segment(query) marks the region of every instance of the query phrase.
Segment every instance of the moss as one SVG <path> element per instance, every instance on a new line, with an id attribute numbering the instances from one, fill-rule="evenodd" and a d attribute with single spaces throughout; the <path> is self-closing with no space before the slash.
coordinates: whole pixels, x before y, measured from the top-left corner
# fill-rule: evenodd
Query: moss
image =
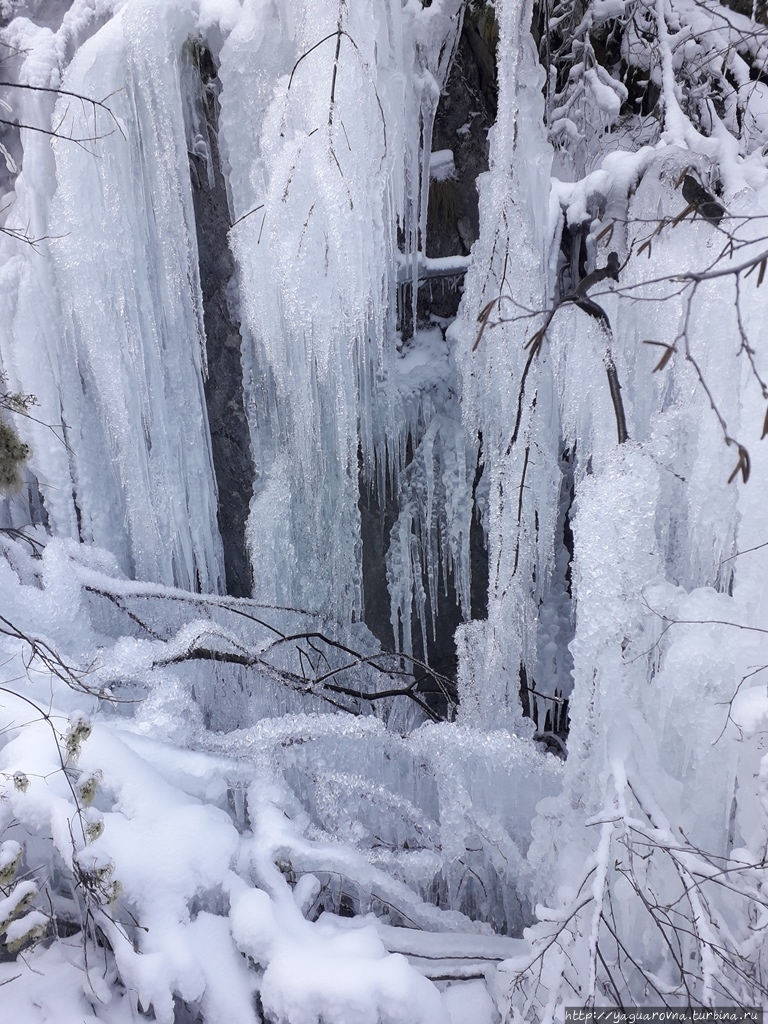
<path id="1" fill-rule="evenodd" d="M 0 494 L 14 493 L 21 487 L 22 481 L 21 472 L 31 453 L 30 447 L 20 439 L 15 429 L 0 419 Z"/>

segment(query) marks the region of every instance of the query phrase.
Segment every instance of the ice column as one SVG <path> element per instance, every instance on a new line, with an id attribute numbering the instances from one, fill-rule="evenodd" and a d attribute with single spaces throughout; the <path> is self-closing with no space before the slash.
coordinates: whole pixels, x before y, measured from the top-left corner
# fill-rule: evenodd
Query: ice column
<path id="1" fill-rule="evenodd" d="M 42 477 L 56 497 L 50 502 L 58 532 L 73 532 L 73 504 L 81 537 L 114 550 L 126 571 L 144 579 L 201 590 L 219 590 L 223 580 L 221 547 L 216 520 L 216 496 L 203 391 L 204 343 L 196 248 L 179 82 L 181 48 L 195 24 L 188 9 L 151 0 L 128 4 L 76 52 L 62 84 L 70 91 L 99 98 L 109 96 L 115 121 L 99 110 L 62 96 L 55 112 L 62 138 L 54 142 L 56 179 L 31 179 L 32 203 L 49 205 L 47 257 L 25 256 L 8 347 L 21 385 L 42 395 L 45 420 L 63 425 L 70 467 L 48 441 L 36 447 Z M 44 352 L 43 365 L 23 352 Z M 36 287 L 41 273 L 46 287 Z"/>
<path id="2" fill-rule="evenodd" d="M 459 628 L 461 708 L 466 720 L 482 726 L 505 724 L 524 729 L 518 697 L 520 666 L 535 660 L 536 612 L 552 559 L 552 542 L 559 490 L 558 450 L 559 428 L 547 360 L 533 360 L 521 395 L 529 352 L 524 347 L 532 321 L 525 319 L 486 330 L 475 350 L 479 314 L 488 302 L 499 300 L 490 319 L 515 316 L 522 308 L 541 309 L 547 301 L 547 245 L 549 237 L 549 169 L 552 155 L 543 135 L 540 72 L 529 35 L 530 6 L 518 0 L 505 0 L 495 8 L 499 26 L 499 119 L 491 134 L 490 170 L 480 183 L 480 238 L 475 246 L 459 318 L 452 329 L 456 342 L 463 410 L 468 440 L 478 451 L 480 435 L 488 499 L 487 522 L 490 568 L 488 620 Z"/>
<path id="3" fill-rule="evenodd" d="M 425 79 L 433 50 L 437 67 L 446 60 L 445 44 L 460 23 L 458 3 L 439 3 L 421 12 L 402 6 L 400 2 L 345 4 L 307 0 L 266 13 L 260 4 L 248 5 L 221 52 L 222 150 L 228 162 L 243 330 L 247 409 L 257 474 L 248 530 L 256 598 L 264 602 L 303 607 L 347 624 L 361 613 L 361 546 L 358 503 L 360 467 L 370 475 L 387 460 L 384 422 L 396 430 L 397 414 L 387 377 L 393 352 L 398 221 L 416 241 L 416 210 L 421 209 L 419 96 L 437 85 Z M 412 87 L 412 68 L 420 71 Z"/>

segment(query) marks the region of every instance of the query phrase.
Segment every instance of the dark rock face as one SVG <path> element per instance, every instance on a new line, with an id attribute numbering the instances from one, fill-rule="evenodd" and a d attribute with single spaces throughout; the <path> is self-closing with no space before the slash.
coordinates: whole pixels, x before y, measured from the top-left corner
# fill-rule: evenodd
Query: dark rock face
<path id="1" fill-rule="evenodd" d="M 216 67 L 210 52 L 191 42 L 186 79 L 188 87 L 198 93 L 188 98 L 187 128 L 193 144 L 190 148 L 190 167 L 199 259 L 199 270 L 203 299 L 208 368 L 205 390 L 218 495 L 218 520 L 224 551 L 227 593 L 240 597 L 250 596 L 252 588 L 251 568 L 246 545 L 245 530 L 253 488 L 254 470 L 250 449 L 248 426 L 244 409 L 240 333 L 232 298 L 234 263 L 228 244 L 230 223 L 225 182 L 221 170 L 217 140 L 218 110 Z"/>
<path id="2" fill-rule="evenodd" d="M 495 58 L 478 29 L 475 19 L 467 15 L 446 88 L 438 107 L 433 135 L 433 151 L 448 149 L 454 153 L 454 173 L 447 181 L 433 181 L 430 191 L 428 230 L 428 255 L 437 257 L 468 253 L 479 232 L 477 178 L 488 169 L 488 131 L 494 122 L 496 113 Z"/>
<path id="3" fill-rule="evenodd" d="M 387 484 L 385 496 L 380 495 L 376 486 L 368 484 L 361 473 L 359 507 L 361 523 L 363 588 L 363 616 L 365 623 L 384 648 L 388 650 L 394 650 L 394 636 L 391 623 L 391 607 L 386 574 L 386 554 L 389 537 L 398 515 L 397 501 Z"/>
<path id="4" fill-rule="evenodd" d="M 433 136 L 433 152 L 449 148 L 454 154 L 454 173 L 449 179 L 431 183 L 427 238 L 427 256 L 468 255 L 479 233 L 479 199 L 477 189 L 477 178 L 488 169 L 489 147 L 487 135 L 495 120 L 497 109 L 496 56 L 497 28 L 492 6 L 478 3 L 468 8 L 452 69 L 437 111 Z M 443 666 L 449 675 L 454 673 L 456 660 L 453 636 L 460 619 L 453 581 L 448 580 L 448 592 L 438 602 L 435 643 L 430 645 L 430 663 Z M 487 615 L 488 559 L 483 530 L 479 518 L 474 515 L 470 538 L 471 572 L 471 618 L 483 618 Z M 447 278 L 422 285 L 418 311 L 427 319 L 431 316 L 450 318 L 456 315 L 462 292 L 462 280 Z M 482 474 L 482 443 L 473 491 L 477 490 Z"/>

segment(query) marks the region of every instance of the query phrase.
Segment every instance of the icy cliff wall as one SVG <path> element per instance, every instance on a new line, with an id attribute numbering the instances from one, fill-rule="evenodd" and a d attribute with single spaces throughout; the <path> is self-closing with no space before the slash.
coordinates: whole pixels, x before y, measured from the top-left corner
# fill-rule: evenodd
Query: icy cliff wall
<path id="1" fill-rule="evenodd" d="M 359 471 L 382 480 L 405 445 L 386 436 L 403 428 L 389 379 L 394 356 L 398 229 L 416 268 L 424 237 L 432 120 L 461 22 L 461 3 L 451 2 L 420 10 L 395 3 L 368 7 L 159 4 L 130 4 L 117 10 L 76 5 L 58 26 L 40 28 L 18 17 L 7 38 L 27 54 L 14 71 L 23 84 L 66 91 L 54 108 L 55 93 L 18 91 L 23 158 L 6 227 L 38 240 L 31 248 L 6 235 L 2 365 L 13 387 L 38 395 L 41 424 L 24 424 L 35 453 L 34 468 L 53 530 L 110 547 L 131 576 L 215 592 L 223 587 L 222 554 L 216 519 L 217 497 L 203 389 L 206 372 L 204 321 L 187 154 L 211 165 L 195 82 L 195 55 L 204 45 L 218 67 L 219 139 L 230 209 L 231 247 L 238 266 L 226 292 L 229 312 L 241 326 L 244 393 L 256 477 L 241 484 L 254 492 L 248 534 L 255 596 L 264 603 L 303 606 L 346 624 L 362 615 Z M 109 111 L 70 96 L 110 97 Z M 51 115 L 58 138 L 49 146 Z"/>
<path id="2" fill-rule="evenodd" d="M 704 20 L 688 5 L 636 5 L 630 18 L 603 25 L 602 14 L 563 4 L 553 14 L 569 26 L 560 38 L 576 63 L 540 92 L 514 4 L 499 6 L 500 117 L 492 136 L 491 171 L 481 182 L 481 229 L 459 317 L 453 329 L 469 441 L 481 425 L 490 557 L 489 616 L 460 628 L 462 715 L 487 727 L 502 713 L 513 728 L 523 731 L 516 691 L 539 705 L 539 722 L 560 687 L 573 688 L 563 794 L 540 803 L 528 857 L 532 895 L 546 903 L 529 933 L 532 952 L 509 963 L 509 1019 L 551 1020 L 576 991 L 584 1000 L 700 1000 L 765 998 L 760 979 L 764 943 L 744 923 L 729 927 L 753 899 L 754 870 L 764 855 L 765 830 L 754 810 L 763 790 L 758 718 L 764 723 L 764 685 L 751 682 L 764 671 L 763 544 L 756 536 L 755 502 L 763 491 L 764 355 L 760 341 L 766 296 L 756 284 L 766 245 L 760 223 L 767 189 L 764 150 L 754 137 L 758 88 L 746 72 L 726 109 L 680 87 L 704 53 L 727 62 L 731 47 L 753 60 L 752 28 L 720 8 Z M 629 70 L 635 58 L 654 84 L 658 120 L 645 121 Z M 609 44 L 626 28 L 622 60 L 606 75 L 588 33 Z M 632 17 L 647 19 L 655 38 L 653 53 L 636 58 Z M 709 884 L 723 869 L 734 882 L 726 894 Z M 529 685 L 548 688 L 543 700 L 530 693 Z M 702 207 L 701 182 L 714 205 Z M 598 275 L 614 259 L 615 275 Z"/>

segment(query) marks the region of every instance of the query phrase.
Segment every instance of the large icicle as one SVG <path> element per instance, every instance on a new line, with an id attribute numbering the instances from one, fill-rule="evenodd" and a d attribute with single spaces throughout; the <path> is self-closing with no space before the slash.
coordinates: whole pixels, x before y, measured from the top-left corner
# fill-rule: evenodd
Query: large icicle
<path id="1" fill-rule="evenodd" d="M 491 171 L 482 181 L 480 200 L 480 240 L 475 244 L 459 319 L 452 329 L 457 348 L 464 419 L 470 445 L 481 446 L 488 499 L 488 538 L 490 569 L 488 620 L 462 626 L 459 635 L 462 714 L 474 724 L 504 723 L 525 730 L 518 696 L 521 666 L 532 666 L 536 658 L 536 619 L 538 606 L 553 560 L 552 547 L 560 484 L 558 461 L 559 424 L 546 360 L 533 365 L 521 397 L 521 386 L 529 353 L 522 346 L 531 330 L 527 319 L 485 331 L 477 347 L 478 316 L 489 301 L 499 300 L 500 314 L 511 317 L 520 310 L 508 299 L 530 309 L 543 309 L 548 297 L 546 248 L 551 231 L 549 220 L 549 168 L 552 156 L 543 136 L 539 70 L 527 30 L 532 12 L 528 3 L 505 0 L 495 8 L 499 26 L 498 53 L 507 55 L 499 65 L 499 119 L 491 134 Z"/>
<path id="2" fill-rule="evenodd" d="M 421 154 L 431 135 L 431 121 L 419 129 L 420 105 L 439 88 L 460 23 L 461 5 L 454 0 L 417 12 L 398 3 L 348 5 L 330 2 L 281 8 L 268 22 L 261 7 L 249 8 L 221 52 L 222 144 L 229 163 L 234 223 L 232 238 L 239 265 L 241 309 L 251 348 L 246 358 L 246 389 L 257 475 L 249 527 L 255 594 L 262 601 L 317 610 L 342 623 L 361 617 L 361 567 L 358 478 L 361 463 L 368 478 L 399 451 L 391 436 L 403 426 L 393 386 L 385 381 L 393 356 L 398 219 L 415 252 L 422 206 Z M 412 89 L 406 76 L 414 66 L 420 69 Z M 251 131 L 242 132 L 244 116 Z"/>
<path id="3" fill-rule="evenodd" d="M 372 368 L 390 333 L 387 267 L 392 260 L 392 228 L 385 215 L 388 183 L 399 146 L 395 112 L 402 91 L 396 76 L 402 45 L 394 9 L 347 8 L 330 2 L 282 9 L 268 22 L 259 4 L 257 30 L 246 14 L 228 40 L 221 55 L 223 149 L 231 169 L 230 183 L 235 226 L 231 235 L 239 266 L 241 308 L 245 333 L 246 398 L 257 474 L 249 528 L 255 598 L 270 603 L 301 606 L 346 623 L 360 615 L 360 539 L 357 507 L 360 391 L 370 393 Z"/>
<path id="4" fill-rule="evenodd" d="M 219 590 L 222 584 L 222 555 L 216 520 L 216 499 L 203 390 L 204 337 L 179 80 L 180 52 L 193 23 L 190 13 L 150 1 L 128 5 L 76 52 L 63 83 L 69 91 L 98 98 L 110 95 L 114 122 L 102 111 L 62 97 L 55 117 L 62 137 L 54 142 L 56 166 L 40 176 L 30 142 L 29 177 L 22 173 L 14 223 L 22 225 L 31 210 L 40 210 L 34 221 L 49 238 L 43 252 L 20 251 L 5 272 L 17 274 L 18 296 L 3 344 L 4 360 L 19 387 L 39 395 L 42 421 L 62 425 L 66 448 L 41 427 L 31 427 L 37 472 L 44 486 L 54 529 L 105 545 L 118 554 L 124 570 L 139 577 L 194 589 Z M 26 59 L 32 67 L 47 57 L 43 43 Z M 96 139 L 78 146 L 66 136 Z M 48 356 L 44 366 L 37 355 L 41 342 Z"/>

